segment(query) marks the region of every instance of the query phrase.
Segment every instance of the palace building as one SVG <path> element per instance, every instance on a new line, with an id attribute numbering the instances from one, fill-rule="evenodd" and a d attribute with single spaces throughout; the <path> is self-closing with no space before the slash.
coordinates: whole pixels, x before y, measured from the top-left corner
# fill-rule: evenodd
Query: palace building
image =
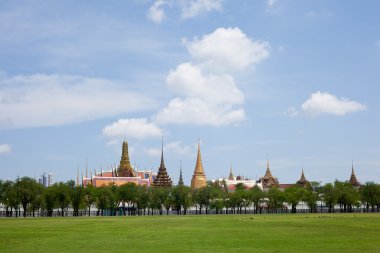
<path id="1" fill-rule="evenodd" d="M 86 168 L 86 177 L 83 178 L 82 182 L 83 186 L 92 185 L 95 187 L 101 187 L 113 185 L 119 186 L 128 183 L 134 183 L 137 185 L 143 185 L 150 186 L 154 181 L 157 176 L 151 172 L 153 171 L 147 170 L 141 171 L 134 169 L 130 163 L 129 155 L 128 150 L 128 142 L 125 140 L 122 145 L 122 153 L 120 163 L 118 167 L 110 170 L 112 171 L 108 171 L 97 173 L 95 170 L 95 174 L 88 177 Z"/>
<path id="2" fill-rule="evenodd" d="M 230 172 L 228 178 L 223 178 L 211 181 L 225 188 L 227 192 L 233 192 L 235 191 L 238 184 L 242 184 L 243 185 L 245 189 L 249 189 L 255 187 L 253 186 L 257 186 L 261 189 L 263 189 L 263 185 L 255 180 L 249 179 L 239 175 L 235 177 L 232 170 L 232 166 L 231 165 Z"/>

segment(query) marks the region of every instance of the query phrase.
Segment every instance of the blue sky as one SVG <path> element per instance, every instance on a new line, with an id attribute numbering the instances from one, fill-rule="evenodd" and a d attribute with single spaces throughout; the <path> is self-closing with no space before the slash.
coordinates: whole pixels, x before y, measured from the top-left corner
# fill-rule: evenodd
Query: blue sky
<path id="1" fill-rule="evenodd" d="M 45 172 L 53 171 L 55 182 L 76 178 L 77 168 L 84 171 L 86 160 L 90 169 L 106 169 L 120 161 L 122 139 L 127 138 L 130 146 L 131 160 L 138 168 L 158 170 L 161 136 L 164 135 L 165 161 L 170 175 L 177 181 L 181 160 L 185 182 L 189 184 L 195 164 L 197 138 L 201 139 L 203 162 L 207 178 L 212 179 L 227 176 L 231 165 L 235 174 L 256 179 L 265 173 L 266 159 L 270 160 L 272 172 L 283 184 L 298 181 L 303 163 L 306 176 L 309 180 L 325 182 L 349 179 L 352 157 L 357 177 L 361 181 L 380 181 L 379 89 L 380 75 L 380 3 L 374 0 L 366 2 L 321 0 L 303 1 L 278 0 L 232 1 L 225 0 L 95 1 L 5 1 L 0 2 L 0 168 L 2 179 L 14 179 L 18 176 L 38 176 Z"/>

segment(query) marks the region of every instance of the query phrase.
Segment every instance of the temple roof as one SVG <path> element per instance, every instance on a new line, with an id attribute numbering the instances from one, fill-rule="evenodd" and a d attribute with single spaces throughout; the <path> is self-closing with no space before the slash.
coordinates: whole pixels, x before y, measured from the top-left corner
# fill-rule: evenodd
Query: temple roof
<path id="1" fill-rule="evenodd" d="M 117 176 L 126 177 L 132 177 L 136 176 L 134 175 L 132 167 L 130 163 L 128 149 L 128 143 L 125 139 L 125 141 L 123 141 L 122 150 L 122 154 L 119 167 L 118 169 Z"/>
<path id="2" fill-rule="evenodd" d="M 359 186 L 360 184 L 360 183 L 357 179 L 355 174 L 353 164 L 352 166 L 352 170 L 351 175 L 349 181 L 353 186 Z"/>
<path id="3" fill-rule="evenodd" d="M 153 185 L 156 187 L 170 187 L 172 186 L 172 182 L 169 176 L 168 176 L 166 168 L 164 163 L 163 148 L 163 141 L 162 143 L 162 149 L 160 166 L 156 177 L 153 182 Z"/>

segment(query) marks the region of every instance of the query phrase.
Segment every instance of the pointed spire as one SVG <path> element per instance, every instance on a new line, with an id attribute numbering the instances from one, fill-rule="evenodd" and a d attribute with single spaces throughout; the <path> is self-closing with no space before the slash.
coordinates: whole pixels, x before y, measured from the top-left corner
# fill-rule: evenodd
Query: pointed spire
<path id="1" fill-rule="evenodd" d="M 232 163 L 231 163 L 229 176 L 228 179 L 230 180 L 234 180 L 233 171 L 232 167 Z"/>
<path id="2" fill-rule="evenodd" d="M 184 185 L 182 174 L 182 161 L 180 161 L 180 173 L 178 185 Z"/>
<path id="3" fill-rule="evenodd" d="M 86 158 L 86 178 L 88 178 L 88 163 Z"/>
<path id="4" fill-rule="evenodd" d="M 191 188 L 194 189 L 200 188 L 206 186 L 206 178 L 203 167 L 202 162 L 200 147 L 200 141 L 198 137 L 198 149 L 196 165 L 194 171 L 194 172 L 191 183 Z"/>
<path id="5" fill-rule="evenodd" d="M 272 176 L 270 168 L 270 164 L 268 159 L 267 162 L 267 166 L 265 176 Z"/>
<path id="6" fill-rule="evenodd" d="M 304 174 L 303 163 L 302 161 L 302 169 L 301 176 L 298 182 L 296 183 L 303 185 L 305 185 L 307 182 L 308 184 L 308 182 Z"/>
<path id="7" fill-rule="evenodd" d="M 172 186 L 172 182 L 168 174 L 164 163 L 163 150 L 163 136 L 162 138 L 162 149 L 160 166 L 156 177 L 153 183 L 154 186 L 157 187 L 170 187 Z"/>
<path id="8" fill-rule="evenodd" d="M 162 146 L 161 158 L 160 169 L 165 168 L 164 160 L 163 151 L 164 153 L 163 139 L 163 135 L 162 138 L 162 144 L 161 142 Z"/>
<path id="9" fill-rule="evenodd" d="M 352 170 L 351 175 L 349 181 L 353 186 L 359 186 L 360 184 L 360 183 L 357 179 L 354 171 L 353 160 L 352 161 Z"/>
<path id="10" fill-rule="evenodd" d="M 128 144 L 127 140 L 124 140 L 122 146 L 122 153 L 119 167 L 117 173 L 118 176 L 125 177 L 134 177 L 134 173 L 129 158 L 128 148 Z"/>
<path id="11" fill-rule="evenodd" d="M 76 186 L 79 186 L 79 164 L 78 162 L 77 175 Z"/>

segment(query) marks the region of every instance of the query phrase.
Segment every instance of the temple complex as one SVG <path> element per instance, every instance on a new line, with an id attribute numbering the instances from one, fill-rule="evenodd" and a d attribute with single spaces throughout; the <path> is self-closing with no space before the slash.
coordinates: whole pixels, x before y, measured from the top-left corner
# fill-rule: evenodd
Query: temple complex
<path id="1" fill-rule="evenodd" d="M 200 148 L 200 144 L 198 139 L 198 149 L 196 165 L 195 167 L 193 176 L 191 182 L 191 188 L 193 189 L 197 189 L 206 186 L 207 182 L 203 167 L 202 162 Z"/>
<path id="2" fill-rule="evenodd" d="M 172 186 L 172 182 L 168 174 L 164 163 L 163 150 L 163 144 L 162 142 L 162 147 L 161 160 L 160 167 L 159 167 L 157 175 L 154 181 L 153 182 L 153 186 L 156 187 L 170 187 Z"/>

